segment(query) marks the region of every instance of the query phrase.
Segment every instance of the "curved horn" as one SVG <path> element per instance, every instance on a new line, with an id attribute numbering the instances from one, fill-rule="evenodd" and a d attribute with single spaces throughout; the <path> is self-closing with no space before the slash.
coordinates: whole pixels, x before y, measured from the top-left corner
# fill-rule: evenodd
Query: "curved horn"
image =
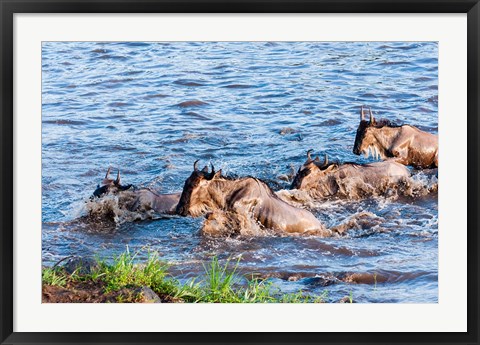
<path id="1" fill-rule="evenodd" d="M 307 157 L 310 162 L 312 160 L 311 153 L 311 152 L 315 151 L 313 149 L 309 149 L 307 152 Z"/>
<path id="2" fill-rule="evenodd" d="M 370 123 L 373 123 L 374 121 L 374 117 L 370 107 L 369 106 L 370 121 Z"/>
<path id="3" fill-rule="evenodd" d="M 328 165 L 328 156 L 329 155 L 325 154 L 325 157 L 323 165 L 325 166 Z"/>
<path id="4" fill-rule="evenodd" d="M 109 177 L 109 173 L 110 175 L 111 168 L 109 167 L 105 176 L 105 179 L 108 179 Z"/>
<path id="5" fill-rule="evenodd" d="M 117 177 L 114 183 L 117 185 L 120 185 L 121 181 L 120 172 L 120 170 L 118 170 L 117 175 Z"/>
<path id="6" fill-rule="evenodd" d="M 198 171 L 197 163 L 199 162 L 199 159 L 195 161 L 193 167 L 194 167 L 194 171 Z"/>
<path id="7" fill-rule="evenodd" d="M 361 121 L 364 121 L 365 120 L 364 113 L 364 108 L 362 104 L 360 112 Z"/>

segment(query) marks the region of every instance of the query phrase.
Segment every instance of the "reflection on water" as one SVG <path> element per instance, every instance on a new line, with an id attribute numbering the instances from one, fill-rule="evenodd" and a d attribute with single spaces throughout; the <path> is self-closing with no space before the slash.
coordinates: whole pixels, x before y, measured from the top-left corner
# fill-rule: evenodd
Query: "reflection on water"
<path id="1" fill-rule="evenodd" d="M 436 193 L 421 197 L 395 199 L 375 198 L 359 202 L 329 201 L 316 204 L 315 215 L 329 226 L 338 225 L 357 212 L 368 211 L 378 220 L 351 230 L 347 237 L 330 239 L 273 237 L 226 239 L 206 239 L 198 235 L 202 219 L 171 217 L 154 221 L 126 222 L 119 226 L 85 223 L 77 220 L 85 211 L 85 203 L 110 166 L 121 168 L 124 182 L 168 192 L 180 191 L 197 158 L 205 164 L 210 161 L 229 175 L 253 175 L 266 181 L 276 190 L 288 188 L 290 172 L 304 162 L 306 150 L 311 149 L 342 161 L 366 162 L 365 158 L 353 155 L 352 150 L 361 104 L 371 105 L 377 118 L 386 117 L 395 122 L 413 124 L 426 131 L 438 133 L 438 48 L 436 43 L 404 42 L 270 42 L 150 43 L 44 42 L 42 49 L 42 157 L 43 262 L 48 266 L 67 255 L 111 255 L 125 250 L 152 249 L 174 264 L 172 271 L 182 279 L 193 277 L 203 270 L 202 263 L 214 254 L 223 259 L 241 256 L 240 271 L 269 277 L 284 291 L 306 291 L 319 294 L 327 288 L 331 302 L 351 294 L 358 302 L 438 302 L 438 214 Z"/>

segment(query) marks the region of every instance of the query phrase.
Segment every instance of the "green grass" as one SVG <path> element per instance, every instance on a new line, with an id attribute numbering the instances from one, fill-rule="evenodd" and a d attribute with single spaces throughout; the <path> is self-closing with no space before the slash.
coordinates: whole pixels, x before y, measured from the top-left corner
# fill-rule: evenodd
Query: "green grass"
<path id="1" fill-rule="evenodd" d="M 64 273 L 60 272 L 60 270 L 53 268 L 46 268 L 42 269 L 42 280 L 43 284 L 51 285 L 56 286 L 65 286 L 68 278 Z"/>
<path id="2" fill-rule="evenodd" d="M 123 287 L 138 286 L 162 287 L 167 273 L 168 266 L 160 261 L 156 254 L 149 254 L 145 264 L 134 264 L 135 255 L 131 255 L 128 251 L 115 258 L 113 264 L 109 265 L 104 261 L 99 260 L 99 267 L 93 270 L 91 275 L 93 279 L 102 279 L 106 284 L 106 292 L 115 291 Z"/>
<path id="3" fill-rule="evenodd" d="M 135 263 L 136 254 L 133 255 L 128 251 L 114 258 L 110 264 L 103 260 L 97 259 L 98 265 L 89 274 L 81 275 L 75 272 L 70 275 L 60 268 L 44 268 L 42 272 L 43 284 L 65 286 L 67 282 L 91 281 L 103 283 L 105 293 L 119 290 L 125 287 L 130 288 L 147 286 L 161 296 L 168 296 L 176 300 L 193 303 L 320 303 L 325 301 L 327 297 L 326 291 L 320 296 L 311 296 L 302 292 L 284 294 L 268 280 L 254 279 L 248 279 L 237 273 L 239 261 L 233 263 L 229 259 L 222 265 L 216 257 L 212 258 L 208 265 L 204 265 L 204 274 L 183 284 L 168 273 L 169 265 L 161 261 L 156 253 L 149 253 L 147 260 L 143 263 Z"/>

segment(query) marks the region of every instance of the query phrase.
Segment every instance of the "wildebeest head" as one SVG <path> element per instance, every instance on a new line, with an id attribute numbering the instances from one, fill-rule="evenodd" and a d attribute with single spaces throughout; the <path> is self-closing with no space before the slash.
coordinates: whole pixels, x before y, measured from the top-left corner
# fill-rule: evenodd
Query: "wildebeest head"
<path id="1" fill-rule="evenodd" d="M 387 129 L 398 128 L 396 129 L 403 127 L 394 124 L 390 121 L 385 119 L 376 120 L 373 115 L 371 110 L 369 107 L 369 121 L 365 121 L 364 108 L 362 105 L 360 112 L 361 118 L 357 131 L 353 151 L 354 154 L 359 155 L 363 153 L 367 157 L 371 154 L 376 158 L 380 158 L 384 159 L 393 155 L 388 151 L 388 146 L 385 146 L 385 142 L 390 141 L 396 133 Z"/>
<path id="2" fill-rule="evenodd" d="M 328 157 L 326 154 L 324 161 L 320 162 L 318 156 L 313 160 L 310 152 L 314 150 L 307 150 L 307 160 L 299 169 L 291 185 L 291 189 L 301 189 L 311 185 L 315 183 L 333 169 L 337 165 L 328 162 Z"/>
<path id="3" fill-rule="evenodd" d="M 182 216 L 193 215 L 191 216 L 196 216 L 200 215 L 202 210 L 206 208 L 211 198 L 208 191 L 208 187 L 212 181 L 221 176 L 222 170 L 215 172 L 213 164 L 211 166 L 211 173 L 206 165 L 201 171 L 197 167 L 198 159 L 194 164 L 194 170 L 190 176 L 185 182 L 181 197 L 176 209 L 176 213 Z"/>
<path id="4" fill-rule="evenodd" d="M 121 182 L 120 171 L 118 170 L 117 174 L 117 178 L 114 180 L 109 177 L 111 169 L 112 168 L 108 168 L 106 175 L 102 182 L 102 185 L 97 185 L 96 189 L 93 193 L 92 198 L 96 197 L 100 197 L 106 194 L 111 193 L 116 193 L 119 191 L 129 190 L 132 186 L 131 184 L 127 185 L 122 185 Z"/>
<path id="5" fill-rule="evenodd" d="M 374 139 L 371 129 L 375 127 L 375 120 L 370 107 L 369 109 L 370 119 L 366 122 L 364 112 L 364 108 L 362 105 L 360 112 L 360 123 L 357 129 L 357 131 L 353 151 L 354 154 L 359 155 L 363 152 L 368 149 L 369 146 L 373 143 Z"/>

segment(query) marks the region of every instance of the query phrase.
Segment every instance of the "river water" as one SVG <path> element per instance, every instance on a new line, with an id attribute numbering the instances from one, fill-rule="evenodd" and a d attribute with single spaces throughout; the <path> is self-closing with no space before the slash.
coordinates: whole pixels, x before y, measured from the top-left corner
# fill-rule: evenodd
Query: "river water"
<path id="1" fill-rule="evenodd" d="M 86 202 L 109 167 L 121 169 L 123 182 L 151 188 L 163 193 L 181 191 L 196 159 L 200 159 L 202 166 L 210 162 L 230 175 L 260 177 L 275 190 L 288 188 L 292 165 L 296 170 L 305 160 L 308 148 L 342 161 L 368 162 L 374 159 L 356 156 L 352 152 L 361 104 L 371 106 L 377 118 L 384 117 L 398 123 L 409 123 L 434 134 L 438 129 L 438 45 L 431 42 L 44 42 L 42 46 L 42 255 L 43 265 L 51 265 L 68 255 L 97 255 L 107 258 L 126 250 L 139 251 L 140 261 L 149 250 L 159 251 L 161 257 L 172 264 L 172 273 L 183 281 L 203 273 L 203 264 L 215 255 L 222 260 L 241 257 L 239 271 L 268 278 L 283 292 L 303 291 L 314 295 L 327 292 L 328 301 L 335 302 L 348 295 L 360 303 L 438 303 L 438 213 L 436 192 L 418 198 L 402 197 L 394 200 L 378 197 L 360 201 L 325 200 L 312 210 L 328 227 L 340 224 L 357 212 L 368 211 L 377 217 L 371 223 L 340 238 L 264 237 L 216 239 L 203 238 L 199 233 L 203 219 L 176 217 L 123 223 L 107 227 L 78 221 L 87 211 Z M 413 172 L 423 179 L 423 172 Z"/>

